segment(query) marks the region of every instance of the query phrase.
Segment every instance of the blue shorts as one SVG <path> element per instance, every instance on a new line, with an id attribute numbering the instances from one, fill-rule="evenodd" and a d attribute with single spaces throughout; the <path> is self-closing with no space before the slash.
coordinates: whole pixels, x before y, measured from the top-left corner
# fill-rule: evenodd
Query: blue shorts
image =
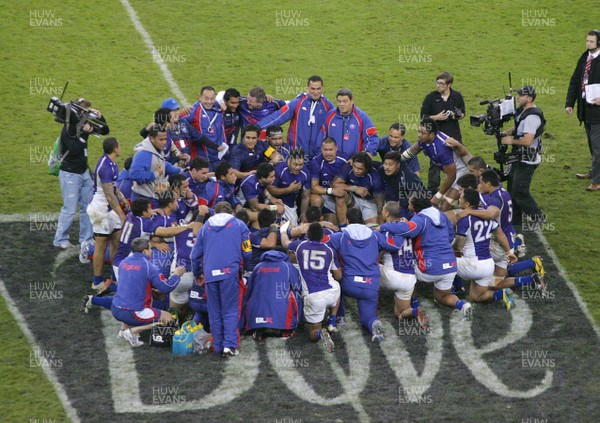
<path id="1" fill-rule="evenodd" d="M 112 304 L 111 310 L 114 317 L 117 320 L 131 326 L 142 326 L 151 323 L 160 321 L 161 311 L 155 308 L 146 308 L 140 311 L 136 311 L 124 309 L 118 307 Z"/>

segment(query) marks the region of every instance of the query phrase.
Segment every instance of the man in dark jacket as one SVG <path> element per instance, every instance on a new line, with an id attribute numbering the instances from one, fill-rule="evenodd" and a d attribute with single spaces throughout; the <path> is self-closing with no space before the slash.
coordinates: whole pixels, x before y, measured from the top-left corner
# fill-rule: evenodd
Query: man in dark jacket
<path id="1" fill-rule="evenodd" d="M 575 103 L 577 104 L 577 116 L 580 123 L 584 123 L 589 147 L 592 157 L 592 167 L 589 172 L 576 175 L 578 179 L 592 179 L 591 184 L 587 187 L 588 191 L 600 191 L 600 95 L 593 98 L 586 98 L 586 87 L 600 83 L 600 31 L 592 30 L 587 33 L 586 44 L 586 52 L 579 58 L 574 72 L 571 78 L 566 99 L 565 110 L 568 115 L 572 114 Z"/>

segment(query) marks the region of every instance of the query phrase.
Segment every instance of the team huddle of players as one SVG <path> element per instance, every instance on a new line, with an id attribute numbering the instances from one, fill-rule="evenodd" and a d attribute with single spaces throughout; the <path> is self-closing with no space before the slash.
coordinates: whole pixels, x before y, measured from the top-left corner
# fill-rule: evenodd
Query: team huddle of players
<path id="1" fill-rule="evenodd" d="M 238 355 L 240 332 L 251 333 L 257 340 L 265 336 L 291 337 L 303 316 L 309 326 L 309 338 L 333 352 L 335 334 L 345 321 L 345 298 L 356 298 L 360 324 L 380 343 L 384 338 L 378 307 L 380 289 L 394 292 L 394 314 L 399 320 L 412 319 L 425 329 L 430 324 L 414 290 L 417 281 L 433 283 L 436 302 L 459 310 L 465 318 L 472 318 L 472 303 L 500 302 L 509 310 L 514 307 L 513 288 L 530 287 L 545 294 L 544 269 L 540 257 L 517 260 L 525 255 L 524 239 L 512 228 L 512 202 L 498 175 L 479 157 L 472 157 L 461 142 L 439 130 L 437 121 L 429 117 L 422 119 L 418 131 L 418 142 L 412 145 L 404 138 L 404 125 L 391 124 L 388 135 L 380 138 L 369 116 L 354 105 L 352 91 L 343 89 L 337 92 L 337 108 L 322 94 L 323 80 L 316 75 L 308 79 L 307 91 L 288 102 L 271 98 L 258 86 L 242 97 L 234 88 L 218 94 L 212 87 L 202 87 L 199 101 L 183 111 L 175 99 L 167 99 L 155 114 L 155 120 L 140 132 L 144 138 L 120 175 L 115 162 L 121 148 L 115 137 L 104 140 L 104 153 L 94 171 L 95 195 L 89 210 L 96 238 L 104 238 L 90 254 L 112 263 L 113 277 L 104 282 L 95 265 L 93 287 L 98 293 L 84 298 L 85 313 L 95 304 L 110 309 L 123 326 L 118 335 L 139 347 L 139 332 L 171 319 L 168 307 L 194 311 L 194 319 L 212 332 L 214 352 L 227 356 Z M 437 193 L 427 190 L 421 181 L 416 155 L 422 150 L 446 176 Z M 112 184 L 116 196 L 128 200 L 123 210 L 115 211 L 105 197 L 105 184 Z M 286 143 L 281 125 L 290 121 Z M 472 281 L 465 300 L 463 280 Z"/>

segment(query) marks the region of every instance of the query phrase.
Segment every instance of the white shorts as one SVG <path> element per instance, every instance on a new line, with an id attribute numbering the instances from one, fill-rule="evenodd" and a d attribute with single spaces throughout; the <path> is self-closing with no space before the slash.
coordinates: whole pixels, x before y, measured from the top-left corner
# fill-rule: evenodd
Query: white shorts
<path id="1" fill-rule="evenodd" d="M 410 300 L 413 292 L 416 281 L 416 275 L 403 273 L 394 270 L 393 267 L 388 267 L 383 265 L 379 265 L 381 274 L 380 287 L 386 289 L 395 291 L 395 296 L 401 300 Z"/>
<path id="2" fill-rule="evenodd" d="M 490 241 L 490 252 L 495 265 L 503 269 L 507 269 L 508 264 L 506 256 L 506 253 L 504 249 L 498 242 L 494 237 Z"/>
<path id="3" fill-rule="evenodd" d="M 304 297 L 304 313 L 306 321 L 311 324 L 321 323 L 324 320 L 327 307 L 334 307 L 340 297 L 340 286 L 338 282 L 330 279 L 330 284 L 333 288 L 309 294 Z"/>
<path id="4" fill-rule="evenodd" d="M 428 283 L 433 283 L 436 289 L 444 291 L 451 290 L 455 276 L 456 276 L 456 272 L 446 274 L 434 275 L 422 273 L 417 267 L 415 270 L 417 280 Z"/>
<path id="5" fill-rule="evenodd" d="M 321 196 L 323 200 L 323 207 L 327 208 L 329 210 L 334 213 L 336 212 L 336 197 L 329 195 L 321 195 Z"/>
<path id="6" fill-rule="evenodd" d="M 491 258 L 483 260 L 478 260 L 477 257 L 457 257 L 457 274 L 462 278 L 472 280 L 481 286 L 487 287 L 491 285 L 494 279 L 494 260 Z"/>
<path id="7" fill-rule="evenodd" d="M 293 208 L 288 206 L 284 204 L 284 212 L 282 217 L 289 222 L 290 222 L 290 227 L 294 227 L 298 226 L 298 219 L 297 208 L 295 205 Z"/>
<path id="8" fill-rule="evenodd" d="M 116 280 L 117 284 L 119 281 L 118 277 L 119 271 L 119 270 L 118 266 L 112 265 L 112 267 Z"/>
<path id="9" fill-rule="evenodd" d="M 193 272 L 186 272 L 181 276 L 179 284 L 170 292 L 170 299 L 176 304 L 180 305 L 187 304 L 189 300 L 189 295 L 194 281 Z M 171 267 L 171 275 L 177 267 L 175 266 L 176 260 L 173 260 Z"/>
<path id="10" fill-rule="evenodd" d="M 457 191 L 461 190 L 460 189 L 460 188 L 456 181 L 462 176 L 467 173 L 468 173 L 468 169 L 465 167 L 463 168 L 458 166 L 457 165 L 456 170 L 457 171 L 455 179 L 452 185 L 451 184 L 451 188 L 453 188 Z"/>
<path id="11" fill-rule="evenodd" d="M 352 207 L 360 210 L 362 214 L 363 220 L 365 221 L 372 218 L 376 218 L 378 215 L 377 206 L 374 200 L 368 200 L 354 194 L 353 193 L 354 201 L 354 206 Z"/>
<path id="12" fill-rule="evenodd" d="M 122 228 L 121 221 L 119 217 L 114 210 L 109 211 L 105 211 L 104 206 L 101 210 L 94 206 L 93 202 L 88 205 L 86 210 L 93 227 L 93 232 L 97 234 L 108 235 L 112 234 L 114 231 Z"/>

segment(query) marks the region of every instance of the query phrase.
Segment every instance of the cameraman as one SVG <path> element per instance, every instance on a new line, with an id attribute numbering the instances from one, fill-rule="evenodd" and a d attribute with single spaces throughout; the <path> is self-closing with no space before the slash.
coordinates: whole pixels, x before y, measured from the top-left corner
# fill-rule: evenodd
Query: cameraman
<path id="1" fill-rule="evenodd" d="M 525 86 L 517 91 L 518 95 L 517 100 L 519 107 L 516 111 L 515 126 L 502 134 L 506 135 L 502 140 L 502 144 L 514 146 L 512 152 L 521 159 L 511 165 L 508 177 L 508 190 L 515 203 L 514 206 L 513 225 L 522 225 L 523 212 L 538 223 L 543 222 L 544 216 L 530 192 L 530 187 L 534 172 L 541 161 L 542 143 L 541 136 L 544 131 L 546 121 L 541 110 L 535 106 L 536 90 L 531 86 Z"/>
<path id="2" fill-rule="evenodd" d="M 465 117 L 465 104 L 462 95 L 459 91 L 452 89 L 453 75 L 448 72 L 443 72 L 436 76 L 436 89 L 428 94 L 422 103 L 420 119 L 431 118 L 437 123 L 438 130 L 455 139 L 462 143 L 462 136 L 459 121 Z M 433 194 L 439 190 L 440 182 L 440 170 L 431 160 L 428 175 L 428 188 Z"/>
<path id="3" fill-rule="evenodd" d="M 86 210 L 93 197 L 93 182 L 88 166 L 88 137 L 93 132 L 99 135 L 105 135 L 109 133 L 109 128 L 106 124 L 96 127 L 91 123 L 95 120 L 105 123 L 105 119 L 99 111 L 91 108 L 91 102 L 81 98 L 71 103 L 86 110 L 79 116 L 71 105 L 67 105 L 67 118 L 60 137 L 62 160 L 59 175 L 59 179 L 63 200 L 63 206 L 60 212 L 57 228 L 53 242 L 54 246 L 65 249 L 74 247 L 69 240 L 70 232 L 78 205 L 80 209 L 80 229 L 79 240 L 82 252 L 87 244 L 92 242 L 93 236 L 93 230 Z"/>

